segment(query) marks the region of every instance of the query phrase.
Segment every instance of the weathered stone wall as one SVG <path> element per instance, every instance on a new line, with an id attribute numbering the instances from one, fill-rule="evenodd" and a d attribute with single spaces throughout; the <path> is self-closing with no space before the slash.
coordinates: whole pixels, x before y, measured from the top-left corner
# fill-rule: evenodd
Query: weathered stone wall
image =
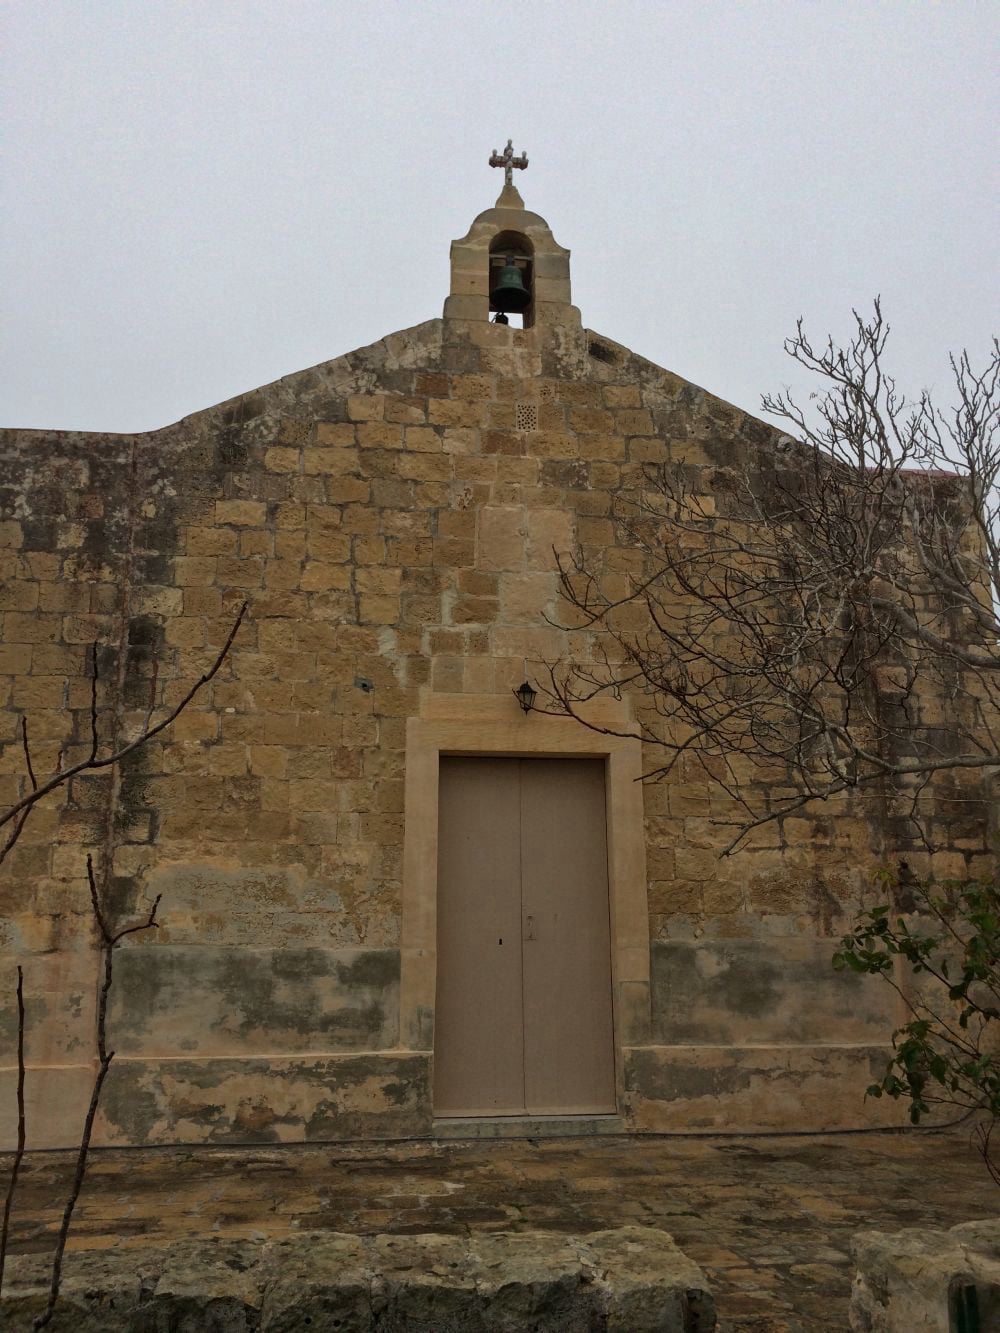
<path id="1" fill-rule="evenodd" d="M 769 429 L 733 407 L 568 320 L 522 332 L 474 320 L 435 320 L 147 435 L 130 437 L 12 432 L 4 437 L 3 725 L 2 796 L 14 798 L 24 777 L 17 727 L 26 715 L 40 772 L 84 742 L 89 724 L 88 644 L 98 641 L 103 737 L 132 735 L 148 708 L 154 660 L 157 705 L 169 704 L 214 658 L 243 599 L 251 606 L 226 667 L 165 736 L 136 754 L 120 771 L 83 778 L 35 812 L 1 876 L 3 976 L 25 962 L 32 1142 L 74 1142 L 91 1071 L 96 983 L 84 872 L 85 851 L 93 851 L 108 901 L 123 915 L 162 893 L 160 930 L 130 939 L 120 953 L 111 1024 L 116 1055 L 99 1130 L 104 1143 L 258 1140 L 430 1133 L 430 1054 L 400 1045 L 399 963 L 405 726 L 428 693 L 504 697 L 543 661 L 587 659 L 597 648 L 591 632 L 559 630 L 555 552 L 577 547 L 609 588 L 641 569 L 642 554 L 624 544 L 613 517 L 613 494 L 651 460 L 683 462 L 709 495 L 714 472 L 769 448 Z M 731 810 L 702 774 L 683 770 L 644 791 L 653 995 L 649 1044 L 622 1055 L 622 1104 L 634 1129 L 818 1127 L 863 1123 L 877 1112 L 861 1100 L 894 1019 L 883 991 L 830 973 L 828 958 L 873 865 L 894 851 L 875 799 L 772 827 L 741 854 L 720 862 L 716 820 Z M 11 1114 L 13 1012 L 8 987 L 2 1008 L 0 1119 Z M 969 837 L 940 864 L 976 868 L 980 843 Z"/>

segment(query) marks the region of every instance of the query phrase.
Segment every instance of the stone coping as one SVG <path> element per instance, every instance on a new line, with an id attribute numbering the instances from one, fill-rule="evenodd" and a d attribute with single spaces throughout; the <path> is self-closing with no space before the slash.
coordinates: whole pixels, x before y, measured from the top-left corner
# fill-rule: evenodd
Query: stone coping
<path id="1" fill-rule="evenodd" d="M 432 1234 L 359 1236 L 327 1231 L 307 1231 L 275 1241 L 196 1240 L 157 1249 L 71 1251 L 66 1258 L 62 1294 L 51 1329 L 87 1333 L 143 1333 L 176 1328 L 188 1333 L 288 1333 L 292 1330 L 398 1333 L 709 1333 L 716 1328 L 715 1306 L 703 1271 L 682 1252 L 667 1233 L 654 1228 L 624 1227 L 577 1236 L 543 1231 L 481 1233 L 465 1237 Z M 44 1304 L 48 1278 L 48 1256 L 15 1256 L 0 1309 L 0 1330 L 26 1330 Z"/>

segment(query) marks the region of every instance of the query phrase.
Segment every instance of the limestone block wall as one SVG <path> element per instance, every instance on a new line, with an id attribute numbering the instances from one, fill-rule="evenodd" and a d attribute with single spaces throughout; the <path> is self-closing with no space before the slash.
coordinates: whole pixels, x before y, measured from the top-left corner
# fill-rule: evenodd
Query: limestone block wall
<path id="1" fill-rule="evenodd" d="M 37 810 L 0 876 L 0 1117 L 5 1142 L 13 1138 L 13 963 L 23 962 L 28 1003 L 29 1119 L 33 1146 L 74 1143 L 92 1074 L 96 965 L 83 871 L 91 850 L 107 900 L 122 918 L 162 893 L 160 930 L 129 939 L 119 957 L 111 1023 L 116 1056 L 98 1129 L 101 1143 L 269 1141 L 431 1133 L 432 1031 L 418 1040 L 399 1026 L 406 725 L 440 695 L 502 700 L 544 661 L 588 658 L 598 647 L 591 632 L 560 630 L 555 552 L 577 546 L 602 578 L 642 572 L 613 519 L 613 492 L 649 460 L 682 461 L 709 486 L 713 472 L 769 446 L 761 423 L 608 340 L 558 321 L 525 331 L 455 318 L 432 321 L 149 434 L 131 437 L 12 431 L 3 436 L 1 797 L 14 799 L 24 779 L 18 727 L 27 716 L 38 770 L 49 771 L 88 734 L 90 644 L 98 642 L 101 735 L 133 735 L 151 700 L 166 706 L 212 661 L 244 599 L 251 607 L 225 668 L 170 731 L 115 772 L 85 777 Z M 894 1020 L 885 992 L 830 973 L 828 957 L 873 867 L 895 849 L 875 801 L 772 828 L 739 855 L 721 862 L 713 819 L 727 812 L 721 794 L 692 771 L 644 788 L 645 826 L 633 831 L 645 859 L 651 948 L 646 1014 L 620 1049 L 620 1107 L 634 1130 L 859 1126 L 886 1109 L 861 1098 Z M 977 868 L 982 845 L 967 838 L 948 863 Z"/>

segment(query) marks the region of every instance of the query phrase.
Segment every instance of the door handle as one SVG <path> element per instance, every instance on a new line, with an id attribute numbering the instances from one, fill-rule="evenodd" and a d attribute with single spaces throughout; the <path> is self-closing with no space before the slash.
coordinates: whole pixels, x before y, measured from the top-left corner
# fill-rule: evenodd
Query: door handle
<path id="1" fill-rule="evenodd" d="M 525 928 L 524 939 L 527 940 L 535 940 L 534 927 L 534 921 L 533 916 L 529 915 L 525 917 Z"/>

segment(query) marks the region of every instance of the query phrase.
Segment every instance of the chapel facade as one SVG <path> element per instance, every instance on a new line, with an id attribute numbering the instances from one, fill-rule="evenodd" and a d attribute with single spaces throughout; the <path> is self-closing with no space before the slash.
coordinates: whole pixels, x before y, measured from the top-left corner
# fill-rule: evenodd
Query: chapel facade
<path id="1" fill-rule="evenodd" d="M 551 662 L 588 660 L 600 649 L 592 630 L 567 628 L 559 603 L 558 555 L 576 550 L 602 579 L 639 576 L 642 559 L 615 524 L 614 497 L 649 462 L 678 461 L 704 481 L 775 443 L 772 428 L 585 326 L 571 299 L 569 254 L 514 188 L 508 155 L 503 193 L 451 247 L 451 288 L 440 317 L 157 430 L 137 436 L 13 430 L 3 436 L 1 680 L 6 687 L 1 782 L 5 799 L 24 790 L 19 720 L 29 718 L 36 767 L 47 772 L 88 735 L 91 645 L 97 643 L 101 737 L 128 737 L 210 666 L 244 601 L 249 608 L 222 670 L 171 727 L 115 770 L 88 774 L 34 812 L 0 876 L 2 975 L 25 967 L 30 1147 L 75 1145 L 93 1079 L 97 973 L 84 861 L 91 851 L 108 908 L 124 921 L 160 894 L 159 929 L 130 937 L 117 952 L 110 1027 L 115 1056 L 97 1126 L 102 1144 L 229 1143 L 544 1131 L 682 1132 L 840 1129 L 893 1121 L 899 1108 L 864 1099 L 898 1019 L 887 986 L 832 971 L 830 958 L 873 868 L 895 851 L 870 806 L 764 833 L 738 855 L 721 860 L 723 795 L 692 768 L 646 784 L 633 698 L 594 700 L 587 715 L 604 730 L 522 706 L 513 691 Z M 14 987 L 0 991 L 0 1116 L 5 1147 L 13 1141 Z M 505 286 L 524 324 L 496 322 L 496 291 Z M 964 874 L 979 854 L 967 843 L 944 854 Z"/>

